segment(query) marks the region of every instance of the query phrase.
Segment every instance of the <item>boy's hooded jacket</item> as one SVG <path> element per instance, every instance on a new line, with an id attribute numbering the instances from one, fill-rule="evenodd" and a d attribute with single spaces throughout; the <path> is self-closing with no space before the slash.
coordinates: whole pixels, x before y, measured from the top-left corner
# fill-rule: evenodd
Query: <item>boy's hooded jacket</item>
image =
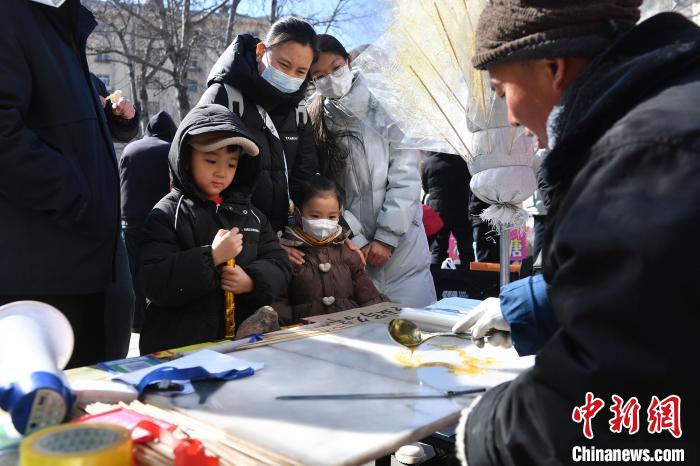
<path id="1" fill-rule="evenodd" d="M 260 171 L 258 157 L 242 155 L 232 184 L 222 192 L 223 201 L 219 206 L 205 199 L 194 183 L 190 170 L 190 149 L 186 142 L 187 136 L 217 131 L 229 131 L 254 141 L 238 117 L 220 105 L 204 105 L 193 109 L 181 123 L 173 141 L 169 156 L 173 190 L 156 205 L 144 224 L 144 238 L 141 248 L 141 261 L 140 278 L 148 300 L 140 342 L 140 349 L 143 354 L 165 349 L 224 338 L 224 318 L 225 300 L 220 281 L 220 273 L 213 261 L 210 245 L 218 230 L 238 227 L 243 234 L 243 249 L 235 261 L 254 281 L 254 292 L 235 296 L 235 317 L 238 325 L 259 307 L 269 304 L 288 285 L 291 274 L 290 263 L 266 217 L 251 205 L 251 194 Z"/>

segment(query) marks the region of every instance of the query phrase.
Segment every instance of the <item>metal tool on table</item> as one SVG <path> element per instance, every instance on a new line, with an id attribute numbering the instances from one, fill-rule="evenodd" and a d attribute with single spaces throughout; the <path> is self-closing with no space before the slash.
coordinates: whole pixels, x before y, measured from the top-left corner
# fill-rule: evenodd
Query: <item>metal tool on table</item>
<path id="1" fill-rule="evenodd" d="M 404 393 L 372 393 L 350 394 L 330 394 L 308 395 L 299 395 L 281 396 L 275 398 L 278 400 L 370 400 L 393 399 L 411 399 L 434 398 L 450 398 L 480 393 L 487 391 L 487 387 L 476 387 L 463 390 L 453 390 L 435 394 L 427 394 L 406 392 Z"/>
<path id="2" fill-rule="evenodd" d="M 225 293 L 225 338 L 234 338 L 236 333 L 235 314 L 235 303 L 234 296 L 233 292 L 227 291 Z M 230 258 L 227 262 L 227 266 L 235 267 L 235 260 Z"/>
<path id="3" fill-rule="evenodd" d="M 428 340 L 437 337 L 451 337 L 468 340 L 472 341 L 472 336 L 470 332 L 459 333 L 447 332 L 432 333 L 422 332 L 418 326 L 413 322 L 409 320 L 400 318 L 391 320 L 388 325 L 389 334 L 394 341 L 408 348 L 416 348 Z"/>

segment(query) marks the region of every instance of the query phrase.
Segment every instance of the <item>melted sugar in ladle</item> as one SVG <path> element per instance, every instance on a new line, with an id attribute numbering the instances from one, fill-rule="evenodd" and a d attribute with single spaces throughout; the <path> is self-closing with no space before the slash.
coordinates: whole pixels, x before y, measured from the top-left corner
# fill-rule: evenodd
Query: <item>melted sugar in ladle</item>
<path id="1" fill-rule="evenodd" d="M 400 318 L 391 320 L 388 325 L 388 332 L 392 339 L 401 345 L 411 349 L 414 349 L 430 339 L 438 337 L 451 337 L 468 340 L 472 341 L 472 336 L 470 332 L 459 333 L 449 332 L 442 332 L 434 333 L 422 332 L 418 326 L 413 322 L 409 320 Z"/>

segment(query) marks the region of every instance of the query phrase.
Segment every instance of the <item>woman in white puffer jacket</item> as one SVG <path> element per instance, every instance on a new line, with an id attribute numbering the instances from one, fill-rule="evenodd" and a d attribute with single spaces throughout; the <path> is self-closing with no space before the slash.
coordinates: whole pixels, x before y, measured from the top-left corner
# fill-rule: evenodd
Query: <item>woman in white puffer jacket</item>
<path id="1" fill-rule="evenodd" d="M 335 37 L 321 34 L 316 38 L 320 56 L 312 66 L 310 73 L 316 86 L 317 95 L 311 101 L 308 110 L 315 132 L 323 174 L 335 180 L 344 191 L 346 205 L 343 215 L 353 235 L 352 240 L 363 252 L 368 264 L 367 269 L 377 288 L 395 302 L 414 307 L 423 307 L 436 301 L 434 284 L 430 272 L 430 255 L 423 225 L 420 200 L 421 184 L 419 166 L 419 150 L 398 149 L 391 143 L 402 139 L 397 127 L 391 124 L 381 105 L 370 93 L 360 73 L 351 71 L 349 54 Z"/>

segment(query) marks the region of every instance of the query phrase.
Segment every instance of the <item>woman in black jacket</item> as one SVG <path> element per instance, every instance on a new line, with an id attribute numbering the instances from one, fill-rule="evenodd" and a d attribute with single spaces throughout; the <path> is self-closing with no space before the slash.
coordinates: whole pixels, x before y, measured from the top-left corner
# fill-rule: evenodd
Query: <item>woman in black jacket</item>
<path id="1" fill-rule="evenodd" d="M 173 190 L 156 205 L 145 222 L 140 253 L 140 279 L 148 301 L 140 341 L 141 354 L 225 338 L 225 301 L 220 268 L 230 256 L 215 260 L 216 238 L 222 231 L 237 228 L 242 237 L 242 250 L 235 257 L 235 267 L 252 280 L 251 288 L 235 295 L 235 319 L 237 327 L 258 308 L 271 303 L 290 281 L 291 269 L 287 256 L 265 216 L 251 204 L 251 193 L 260 173 L 260 157 L 241 154 L 232 180 L 213 201 L 193 179 L 192 149 L 187 142 L 194 136 L 225 132 L 254 148 L 253 139 L 235 115 L 218 105 L 205 105 L 193 109 L 183 120 L 173 141 L 169 156 Z"/>
<path id="2" fill-rule="evenodd" d="M 208 89 L 200 99 L 199 104 L 214 103 L 224 105 L 240 117 L 260 146 L 261 177 L 253 193 L 253 204 L 266 215 L 275 231 L 282 231 L 286 225 L 290 212 L 290 196 L 294 196 L 299 185 L 318 172 L 318 158 L 304 103 L 308 72 L 315 55 L 314 43 L 316 34 L 311 25 L 297 18 L 290 17 L 281 19 L 272 26 L 264 42 L 248 34 L 239 35 L 221 56 L 210 72 L 208 80 Z"/>

